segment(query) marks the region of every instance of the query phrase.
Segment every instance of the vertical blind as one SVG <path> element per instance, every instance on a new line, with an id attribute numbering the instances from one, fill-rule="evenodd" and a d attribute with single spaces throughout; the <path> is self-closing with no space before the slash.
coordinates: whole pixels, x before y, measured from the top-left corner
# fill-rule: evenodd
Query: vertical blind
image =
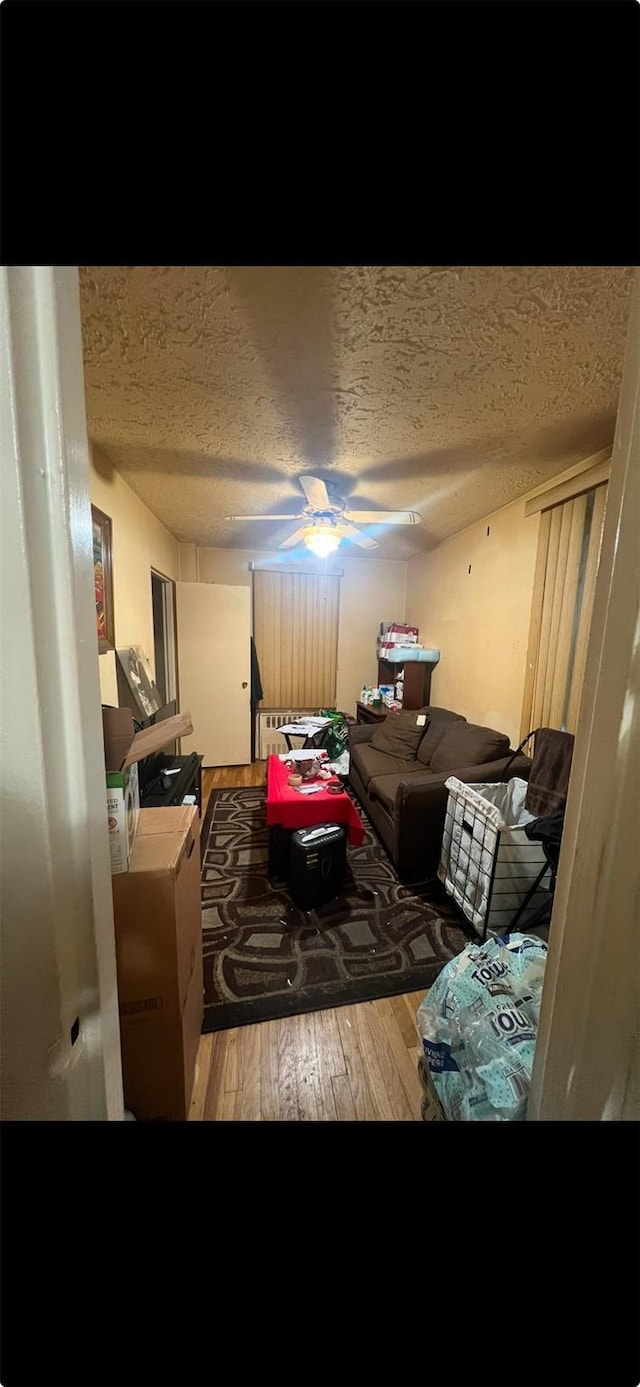
<path id="1" fill-rule="evenodd" d="M 604 483 L 541 513 L 523 704 L 522 735 L 539 726 L 558 728 L 575 734 L 585 669 L 606 500 L 607 487 Z"/>
<path id="2" fill-rule="evenodd" d="M 339 576 L 265 570 L 255 570 L 253 576 L 254 618 L 254 638 L 260 667 L 264 706 L 274 708 L 306 709 L 335 706 L 336 692 L 339 597 Z"/>

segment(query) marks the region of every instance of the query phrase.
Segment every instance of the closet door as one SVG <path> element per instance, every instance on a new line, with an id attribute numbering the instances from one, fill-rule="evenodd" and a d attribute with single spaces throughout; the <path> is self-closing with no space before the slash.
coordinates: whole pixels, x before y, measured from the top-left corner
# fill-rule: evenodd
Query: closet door
<path id="1" fill-rule="evenodd" d="M 181 754 L 196 752 L 203 755 L 205 767 L 248 764 L 250 760 L 250 587 L 178 582 L 176 586 L 179 705 L 180 711 L 191 713 L 194 735 L 181 739 Z"/>

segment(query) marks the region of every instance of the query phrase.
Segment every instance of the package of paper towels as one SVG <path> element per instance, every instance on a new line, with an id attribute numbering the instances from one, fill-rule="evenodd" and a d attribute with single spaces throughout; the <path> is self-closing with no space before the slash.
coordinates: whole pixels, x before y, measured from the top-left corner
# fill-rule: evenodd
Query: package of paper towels
<path id="1" fill-rule="evenodd" d="M 515 933 L 488 938 L 483 944 L 470 944 L 442 970 L 416 1013 L 416 1023 L 432 1082 L 448 1120 L 514 1121 L 524 1120 L 534 1055 L 547 951 L 545 942 L 534 936 Z"/>

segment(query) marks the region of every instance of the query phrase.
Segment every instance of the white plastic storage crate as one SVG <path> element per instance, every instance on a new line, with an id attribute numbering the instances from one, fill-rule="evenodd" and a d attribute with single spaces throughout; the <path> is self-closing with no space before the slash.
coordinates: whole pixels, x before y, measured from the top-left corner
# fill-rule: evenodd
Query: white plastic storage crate
<path id="1" fill-rule="evenodd" d="M 485 939 L 487 931 L 499 934 L 509 927 L 514 916 L 547 861 L 541 843 L 529 840 L 523 826 L 536 818 L 524 806 L 528 782 L 515 777 L 504 783 L 468 785 L 451 776 L 444 784 L 449 791 L 438 876 L 447 893 L 457 904 L 478 933 Z M 550 885 L 549 864 L 518 923 L 518 930 L 526 932 L 527 919 L 546 896 Z"/>

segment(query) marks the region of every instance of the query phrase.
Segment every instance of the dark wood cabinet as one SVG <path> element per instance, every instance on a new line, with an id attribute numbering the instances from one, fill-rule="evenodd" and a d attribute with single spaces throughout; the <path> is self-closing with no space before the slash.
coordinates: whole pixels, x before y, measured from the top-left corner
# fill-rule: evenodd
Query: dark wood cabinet
<path id="1" fill-rule="evenodd" d="M 376 708 L 371 705 L 367 705 L 357 702 L 356 707 L 356 723 L 363 724 L 379 723 L 385 720 L 389 710 L 386 707 Z"/>
<path id="2" fill-rule="evenodd" d="M 430 694 L 431 676 L 433 667 L 432 663 L 424 661 L 408 660 L 402 665 L 378 659 L 378 684 L 395 684 L 398 678 L 400 670 L 404 667 L 403 692 L 403 710 L 415 710 L 430 704 Z"/>

